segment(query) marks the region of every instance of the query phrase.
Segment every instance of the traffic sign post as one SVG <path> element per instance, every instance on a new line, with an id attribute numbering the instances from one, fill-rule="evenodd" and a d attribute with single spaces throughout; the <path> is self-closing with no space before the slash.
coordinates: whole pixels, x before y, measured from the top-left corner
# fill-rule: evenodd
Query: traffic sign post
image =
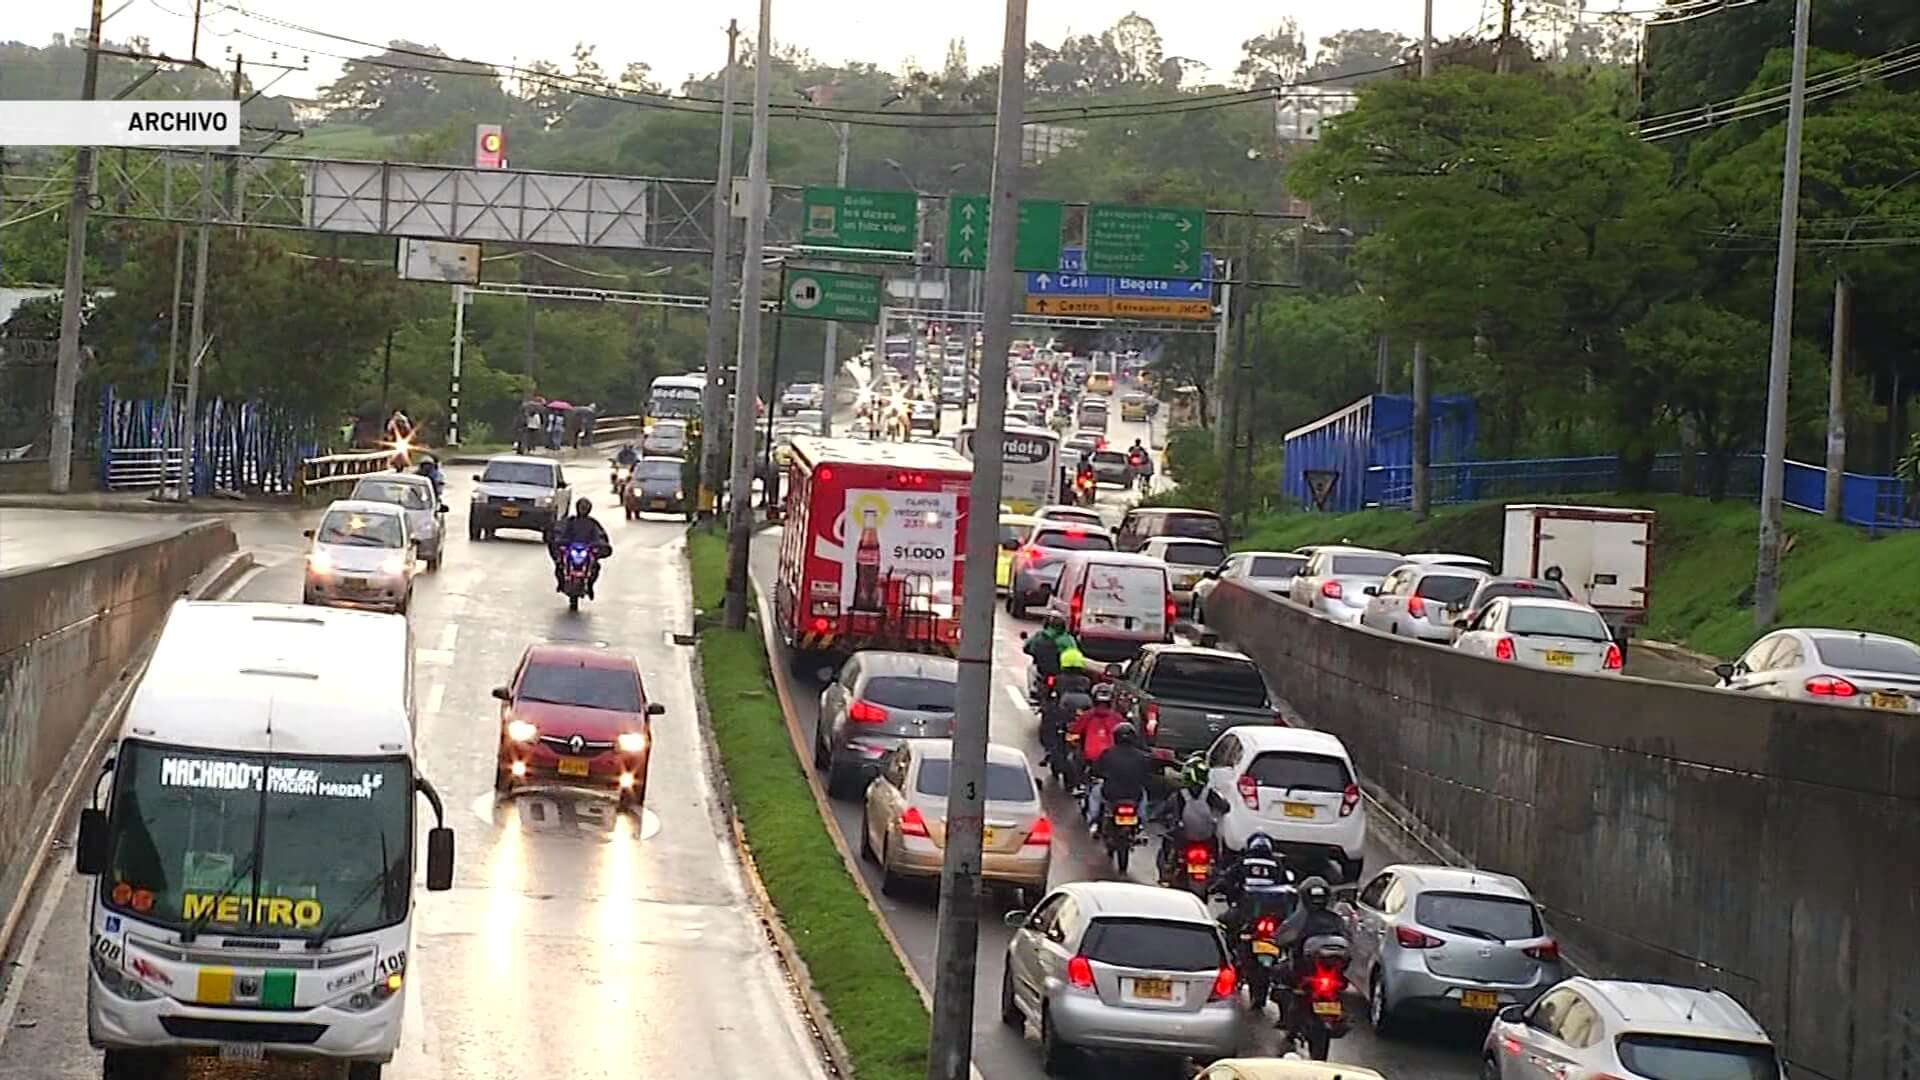
<path id="1" fill-rule="evenodd" d="M 1089 273 L 1154 278 L 1200 278 L 1204 241 L 1204 210 L 1192 208 L 1144 207 L 1096 203 L 1088 208 L 1085 267 Z"/>
<path id="2" fill-rule="evenodd" d="M 913 258 L 917 225 L 917 196 L 912 192 L 870 190 L 830 187 L 807 187 L 803 193 L 803 226 L 801 238 L 802 247 L 847 249 L 849 258 L 858 258 L 861 251 L 897 258 Z"/>
<path id="3" fill-rule="evenodd" d="M 789 317 L 871 324 L 878 324 L 881 304 L 881 278 L 876 275 L 798 268 L 784 268 L 782 274 L 781 303 L 780 314 Z"/>
<path id="4" fill-rule="evenodd" d="M 1020 200 L 1015 249 L 1015 269 L 1022 271 L 1052 271 L 1060 267 L 1063 203 L 1052 200 Z M 983 196 L 951 196 L 948 201 L 946 266 L 961 269 L 984 269 L 987 257 L 986 241 L 989 213 L 989 198 Z"/>

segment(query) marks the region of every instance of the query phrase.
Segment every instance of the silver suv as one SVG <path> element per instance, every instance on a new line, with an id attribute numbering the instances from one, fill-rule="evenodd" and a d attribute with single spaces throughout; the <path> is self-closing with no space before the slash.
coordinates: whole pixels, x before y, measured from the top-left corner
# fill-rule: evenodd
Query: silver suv
<path id="1" fill-rule="evenodd" d="M 1046 1073 L 1059 1076 L 1072 1069 L 1084 1050 L 1139 1052 L 1211 1060 L 1234 1055 L 1241 1033 L 1236 976 L 1221 931 L 1202 901 L 1188 892 L 1128 882 L 1079 881 L 1056 888 L 1030 912 L 1009 912 L 1006 924 L 1015 931 L 1007 950 L 1001 989 L 1001 1012 L 1006 1025 L 1023 1029 L 1030 1019 L 1039 1026 Z"/>
<path id="2" fill-rule="evenodd" d="M 1556 985 L 1530 1007 L 1512 1006 L 1502 1010 L 1492 1024 L 1483 1047 L 1484 1076 L 1490 1080 L 1562 1080 L 1569 1077 L 1737 1077 L 1741 1080 L 1771 1080 L 1785 1076 L 1769 1037 L 1746 1009 L 1723 991 L 1663 984 L 1594 980 L 1576 977 Z"/>

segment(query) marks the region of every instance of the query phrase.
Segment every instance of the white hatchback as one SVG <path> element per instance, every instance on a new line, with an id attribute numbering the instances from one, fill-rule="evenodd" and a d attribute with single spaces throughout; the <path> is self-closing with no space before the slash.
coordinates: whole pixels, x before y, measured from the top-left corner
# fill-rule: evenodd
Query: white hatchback
<path id="1" fill-rule="evenodd" d="M 1208 749 L 1206 801 L 1219 819 L 1218 835 L 1223 845 L 1238 852 L 1254 833 L 1266 833 L 1283 853 L 1310 867 L 1316 859 L 1337 862 L 1341 882 L 1357 882 L 1364 866 L 1363 851 L 1366 835 L 1366 813 L 1350 755 L 1341 740 L 1329 733 L 1303 728 L 1249 725 L 1230 728 Z"/>
<path id="2" fill-rule="evenodd" d="M 1462 652 L 1543 669 L 1604 674 L 1620 674 L 1624 658 L 1605 621 L 1594 609 L 1578 602 L 1539 598 L 1504 597 L 1495 600 L 1465 627 L 1453 646 Z"/>
<path id="3" fill-rule="evenodd" d="M 1661 984 L 1598 980 L 1576 977 L 1557 984 L 1529 1007 L 1511 1006 L 1501 1011 L 1491 1025 L 1483 1047 L 1483 1076 L 1491 1080 L 1564 1080 L 1571 1077 L 1723 1077 L 1744 1080 L 1767 1080 L 1786 1076 L 1768 1035 L 1745 1008 L 1723 991 Z"/>
<path id="4" fill-rule="evenodd" d="M 308 553 L 303 598 L 306 604 L 368 608 L 405 614 L 410 606 L 417 559 L 417 542 L 410 531 L 405 510 L 391 503 L 362 500 L 337 500 L 329 506 L 317 527 L 304 533 L 313 543 Z"/>

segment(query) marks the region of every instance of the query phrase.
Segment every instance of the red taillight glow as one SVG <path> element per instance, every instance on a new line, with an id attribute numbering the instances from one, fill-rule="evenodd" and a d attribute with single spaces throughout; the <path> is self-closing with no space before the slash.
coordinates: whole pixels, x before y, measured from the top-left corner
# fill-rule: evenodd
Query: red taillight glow
<path id="1" fill-rule="evenodd" d="M 1070 601 L 1069 622 L 1069 630 L 1077 635 L 1081 629 L 1085 600 L 1085 588 L 1083 584 L 1075 593 Z"/>
<path id="2" fill-rule="evenodd" d="M 1410 615 L 1417 618 L 1423 618 L 1426 614 L 1425 599 L 1418 595 L 1410 595 L 1407 602 L 1407 610 Z"/>
<path id="3" fill-rule="evenodd" d="M 888 721 L 888 713 L 885 708 L 863 700 L 857 700 L 849 706 L 848 717 L 851 722 L 862 724 L 881 724 Z"/>
<path id="4" fill-rule="evenodd" d="M 1337 581 L 1330 580 L 1323 583 L 1320 591 L 1323 596 L 1329 598 L 1338 599 L 1343 597 L 1343 590 L 1341 584 Z"/>
<path id="5" fill-rule="evenodd" d="M 812 628 L 814 633 L 825 633 L 830 627 L 830 621 L 823 617 L 816 617 L 812 622 Z"/>
<path id="6" fill-rule="evenodd" d="M 1857 687 L 1846 679 L 1831 675 L 1818 675 L 1808 679 L 1805 684 L 1806 691 L 1813 696 L 1830 696 L 1840 698 L 1851 698 L 1858 693 Z"/>
<path id="7" fill-rule="evenodd" d="M 1395 934 L 1397 942 L 1401 948 L 1421 950 L 1440 947 L 1445 943 L 1439 939 L 1407 927 L 1396 927 Z"/>
<path id="8" fill-rule="evenodd" d="M 1318 970 L 1312 979 L 1312 991 L 1315 996 L 1323 999 L 1335 996 L 1340 988 L 1341 977 L 1335 972 L 1324 970 Z"/>
<path id="9" fill-rule="evenodd" d="M 1166 595 L 1164 606 L 1166 623 L 1170 629 L 1177 620 L 1177 605 L 1170 590 Z"/>
<path id="10" fill-rule="evenodd" d="M 1156 736 L 1159 722 L 1159 707 L 1157 703 L 1148 703 L 1143 710 L 1143 720 L 1145 735 L 1150 740 Z"/>
<path id="11" fill-rule="evenodd" d="M 1350 816 L 1358 806 L 1360 798 L 1360 791 L 1356 785 L 1350 783 L 1343 790 L 1339 812 L 1339 816 L 1344 817 Z"/>
<path id="12" fill-rule="evenodd" d="M 1211 852 L 1207 844 L 1201 843 L 1193 843 L 1186 848 L 1185 859 L 1189 865 L 1198 864 L 1205 865 L 1211 862 Z"/>
<path id="13" fill-rule="evenodd" d="M 822 481 L 828 481 L 832 480 L 834 473 L 831 467 L 823 466 L 818 470 L 817 475 L 818 479 Z"/>
<path id="14" fill-rule="evenodd" d="M 1495 644 L 1495 658 L 1502 661 L 1514 661 L 1516 653 L 1513 640 L 1509 637 L 1502 637 Z"/>
<path id="15" fill-rule="evenodd" d="M 1219 967 L 1210 994 L 1209 1000 L 1216 1001 L 1228 999 L 1234 995 L 1237 989 L 1237 973 L 1231 965 Z"/>
<path id="16" fill-rule="evenodd" d="M 1086 535 L 1084 529 L 1075 528 L 1071 528 L 1067 530 L 1066 534 L 1069 539 L 1082 539 Z"/>
<path id="17" fill-rule="evenodd" d="M 1269 916 L 1263 916 L 1256 919 L 1254 926 L 1255 935 L 1262 938 L 1270 938 L 1275 931 L 1276 925 L 1275 919 Z"/>
<path id="18" fill-rule="evenodd" d="M 900 826 L 901 834 L 907 837 L 930 838 L 930 833 L 923 815 L 916 807 L 908 807 L 901 819 Z"/>
<path id="19" fill-rule="evenodd" d="M 1037 819 L 1024 842 L 1027 846 L 1049 846 L 1051 841 L 1051 827 L 1049 819 L 1043 816 Z"/>
<path id="20" fill-rule="evenodd" d="M 1236 788 L 1241 798 L 1248 808 L 1257 811 L 1259 807 L 1258 785 L 1254 778 L 1249 775 L 1242 775 L 1237 779 Z"/>
<path id="21" fill-rule="evenodd" d="M 1069 985 L 1077 989 L 1090 990 L 1094 989 L 1094 978 L 1090 962 L 1084 955 L 1074 955 L 1068 962 L 1066 969 Z"/>
<path id="22" fill-rule="evenodd" d="M 1623 658 L 1617 644 L 1609 643 L 1606 649 L 1603 663 L 1605 670 L 1621 670 L 1623 666 Z"/>
<path id="23" fill-rule="evenodd" d="M 1556 941 L 1548 940 L 1542 944 L 1524 949 L 1525 954 L 1538 961 L 1551 962 L 1559 960 L 1560 956 L 1560 950 Z"/>

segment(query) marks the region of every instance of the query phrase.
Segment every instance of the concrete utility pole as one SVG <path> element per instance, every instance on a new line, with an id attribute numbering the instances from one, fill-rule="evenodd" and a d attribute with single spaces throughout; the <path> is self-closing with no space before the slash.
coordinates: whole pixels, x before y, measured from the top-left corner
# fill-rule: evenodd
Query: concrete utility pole
<path id="1" fill-rule="evenodd" d="M 176 225 L 174 236 L 174 267 L 170 308 L 167 371 L 162 400 L 162 458 L 161 477 L 157 495 L 164 500 L 168 488 L 166 477 L 166 460 L 173 447 L 173 424 L 179 338 L 179 321 L 185 264 L 186 235 L 184 225 Z"/>
<path id="2" fill-rule="evenodd" d="M 1757 627 L 1768 628 L 1777 618 L 1780 522 L 1783 487 L 1799 190 L 1806 91 L 1805 82 L 1811 0 L 1797 0 L 1787 127 L 1770 358 L 1762 488 L 1754 596 L 1754 619 Z"/>
<path id="3" fill-rule="evenodd" d="M 1211 396 L 1218 403 L 1211 416 L 1214 454 L 1225 462 L 1232 446 L 1227 409 L 1231 391 L 1231 368 L 1229 359 L 1228 340 L 1235 290 L 1232 278 L 1241 260 L 1236 259 L 1224 266 L 1217 267 L 1216 272 L 1220 279 L 1220 315 L 1215 327 Z"/>
<path id="4" fill-rule="evenodd" d="M 1433 47 L 1433 0 L 1424 0 L 1423 34 L 1420 55 L 1420 77 L 1424 79 L 1431 76 L 1434 70 Z"/>
<path id="5" fill-rule="evenodd" d="M 1830 521 L 1841 521 L 1847 434 L 1844 409 L 1845 373 L 1851 302 L 1849 281 L 1842 269 L 1836 273 L 1833 302 L 1833 320 L 1829 378 L 1829 399 L 1825 461 L 1823 516 Z"/>
<path id="6" fill-rule="evenodd" d="M 93 147 L 76 147 L 68 213 L 68 241 L 63 281 L 62 305 L 49 450 L 49 491 L 66 493 L 70 487 L 77 387 L 81 360 L 80 335 L 84 285 L 84 266 L 93 162 Z M 92 0 L 81 100 L 91 101 L 97 97 L 99 65 L 99 41 L 103 20 L 103 0 Z"/>
<path id="7" fill-rule="evenodd" d="M 203 223 L 198 226 L 194 290 L 190 320 L 189 359 L 182 415 L 182 459 L 175 498 L 182 501 L 192 497 L 198 437 L 197 412 L 200 368 L 208 343 L 204 336 L 204 318 L 206 283 L 211 228 Z"/>
<path id="8" fill-rule="evenodd" d="M 760 343 L 764 237 L 768 206 L 767 165 L 772 0 L 760 0 L 758 33 L 755 42 L 756 75 L 749 168 L 748 217 L 742 275 L 742 291 L 733 416 L 729 535 L 729 561 L 724 612 L 726 628 L 744 629 L 747 615 L 748 560 L 752 529 L 752 488 L 755 432 L 754 411 L 757 394 Z"/>
<path id="9" fill-rule="evenodd" d="M 1512 65 L 1509 50 L 1512 38 L 1512 28 L 1514 9 L 1514 0 L 1501 0 L 1501 19 L 1496 58 L 1496 69 L 1498 74 L 1507 74 L 1511 72 Z M 1428 35 L 1431 35 L 1431 0 L 1427 1 L 1428 20 Z"/>
<path id="10" fill-rule="evenodd" d="M 834 399 L 834 389 L 837 373 L 838 325 L 837 321 L 827 321 L 825 329 L 825 342 L 823 354 L 823 394 L 819 434 L 823 437 L 830 437 Z M 838 140 L 838 151 L 836 171 L 836 186 L 844 188 L 847 183 L 849 158 L 850 124 L 842 121 L 836 125 Z"/>
<path id="11" fill-rule="evenodd" d="M 722 437 L 725 427 L 725 396 L 722 381 L 722 358 L 730 317 L 731 285 L 729 252 L 730 244 L 734 91 L 738 30 L 737 20 L 730 20 L 727 30 L 727 60 L 723 77 L 723 105 L 712 212 L 709 306 L 703 368 L 706 380 L 701 403 L 702 446 L 700 468 L 701 502 L 711 495 L 717 500 L 722 469 Z"/>
<path id="12" fill-rule="evenodd" d="M 1415 521 L 1424 521 L 1428 517 L 1430 499 L 1428 464 L 1430 441 L 1430 414 L 1428 357 L 1423 339 L 1416 339 L 1413 346 L 1412 363 L 1412 391 L 1413 403 L 1411 427 L 1410 509 Z M 1420 76 L 1423 80 L 1430 77 L 1434 70 L 1433 43 L 1433 0 L 1425 0 L 1422 44 L 1420 58 Z M 1509 9 L 1511 0 L 1503 2 L 1503 13 Z"/>
<path id="13" fill-rule="evenodd" d="M 990 196 L 981 383 L 965 544 L 970 556 L 963 582 L 957 695 L 945 847 L 937 921 L 935 984 L 927 1080 L 969 1080 L 971 1065 L 988 721 L 992 703 L 991 669 L 996 603 L 991 559 L 999 541 L 996 509 L 1001 499 L 1008 352 L 1011 344 L 1026 47 L 1026 0 L 1007 0 Z"/>

